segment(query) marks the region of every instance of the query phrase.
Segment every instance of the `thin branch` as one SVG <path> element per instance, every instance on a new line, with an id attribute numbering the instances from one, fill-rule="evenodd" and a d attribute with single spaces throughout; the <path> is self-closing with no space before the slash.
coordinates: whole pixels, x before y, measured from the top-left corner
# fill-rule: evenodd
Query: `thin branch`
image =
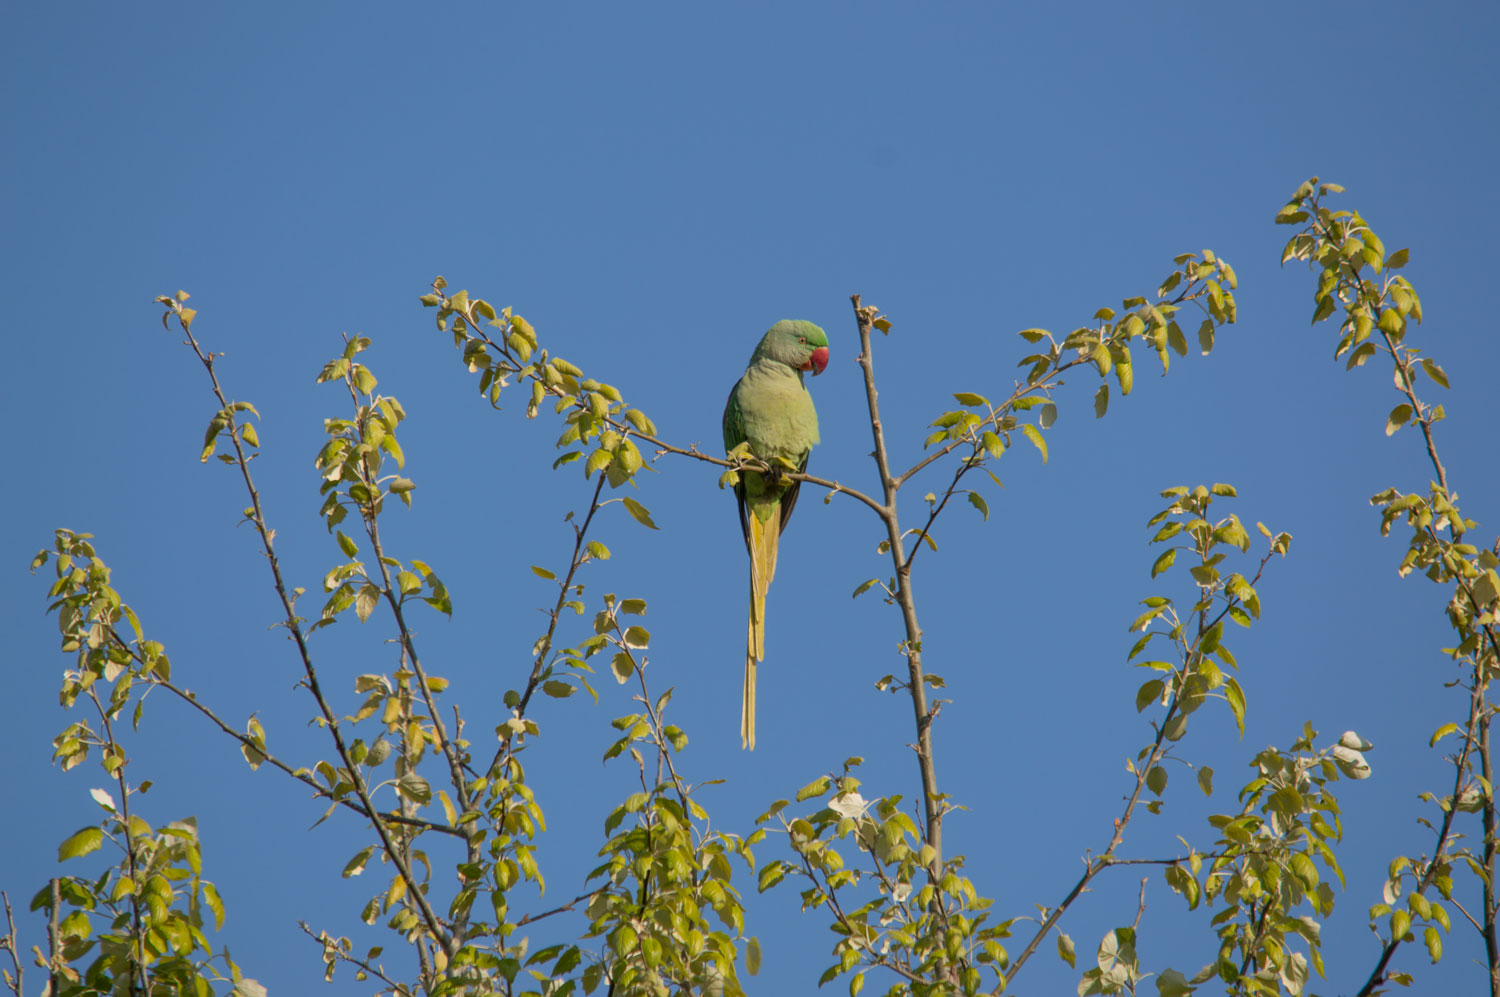
<path id="1" fill-rule="evenodd" d="M 304 769 L 297 769 L 269 752 L 248 735 L 233 728 L 189 691 L 147 670 L 143 675 L 151 684 L 171 692 L 187 705 L 199 712 L 244 747 L 262 757 L 263 761 L 312 789 L 316 797 L 331 800 L 366 818 L 372 818 L 358 801 L 345 797 L 335 798 L 330 790 L 322 786 Z M 393 811 L 379 811 L 378 816 L 383 820 L 462 838 L 465 834 L 460 830 L 420 818 L 412 817 Z M 144 666 L 146 662 L 137 649 L 126 642 L 112 627 L 108 638 Z"/>
<path id="2" fill-rule="evenodd" d="M 131 956 L 128 966 L 131 992 L 150 993 L 151 979 L 147 969 L 146 932 L 141 910 L 141 890 L 132 890 L 130 897 L 131 941 Z M 124 848 L 126 854 L 128 871 L 131 882 L 139 884 L 143 881 L 138 868 L 135 834 L 131 825 L 130 802 L 131 791 L 125 777 L 126 761 L 122 758 L 114 770 L 114 776 L 121 795 L 118 816 L 125 837 Z M 108 747 L 119 747 L 114 734 L 111 715 L 99 698 L 96 685 L 89 685 L 88 694 L 100 716 Z"/>
<path id="3" fill-rule="evenodd" d="M 1415 893 L 1421 896 L 1434 880 L 1449 846 L 1458 802 L 1469 774 L 1471 753 L 1479 745 L 1481 768 L 1487 779 L 1490 773 L 1487 688 L 1488 680 L 1483 649 L 1474 658 L 1474 682 L 1462 751 L 1455 761 L 1455 784 L 1451 804 L 1445 808 L 1433 855 L 1419 881 Z M 1452 503 L 1446 470 L 1437 453 L 1433 431 L 1433 409 L 1423 404 L 1414 391 L 1413 348 L 1403 346 L 1386 328 L 1377 325 L 1386 351 L 1394 361 L 1397 388 L 1407 399 L 1421 429 L 1425 449 L 1443 499 Z M 1485 830 L 1486 875 L 1484 885 L 1484 930 L 1491 996 L 1500 995 L 1500 950 L 1495 937 L 1495 897 L 1493 887 L 1495 814 L 1493 796 L 1487 792 L 1482 814 Z M 1389 301 L 1395 278 L 1388 276 L 1379 291 L 1357 276 L 1362 264 L 1357 261 L 1338 267 L 1336 294 L 1351 316 L 1357 300 L 1373 314 L 1392 306 Z M 1384 981 L 1385 968 L 1402 939 L 1394 937 L 1383 947 L 1379 961 L 1358 995 L 1369 994 Z M 1314 222 L 1311 227 L 1315 240 L 1331 246 L 1340 243 L 1320 212 L 1321 191 L 1312 198 Z M 1468 579 L 1455 570 L 1451 577 L 1477 615 L 1483 610 Z M 1447 518 L 1447 530 L 1454 542 L 1461 540 L 1466 525 L 1456 510 Z M 1500 646 L 1493 623 L 1479 626 L 1492 653 L 1500 658 Z M 1433 523 L 1419 528 L 1434 543 L 1444 543 Z M 1475 627 L 1454 624 L 1456 629 L 1473 633 Z"/>
<path id="4" fill-rule="evenodd" d="M 911 552 L 906 557 L 907 570 L 910 571 L 915 558 L 922 548 L 923 540 L 929 538 L 932 525 L 955 493 L 958 485 L 965 473 L 975 465 L 966 460 L 960 462 L 953 478 L 940 500 L 930 506 L 927 522 L 919 531 Z"/>
<path id="5" fill-rule="evenodd" d="M 578 904 L 587 900 L 591 900 L 608 889 L 608 884 L 583 894 L 560 906 L 540 913 L 524 915 L 513 924 L 518 927 L 541 920 L 562 913 L 572 911 Z"/>
<path id="6" fill-rule="evenodd" d="M 1140 886 L 1138 909 L 1134 920 L 1132 924 L 1132 931 L 1137 930 L 1146 908 L 1146 892 L 1149 878 L 1142 878 Z"/>
<path id="7" fill-rule="evenodd" d="M 304 921 L 299 920 L 298 925 L 307 935 L 322 945 L 326 953 L 331 948 L 338 960 L 356 966 L 366 973 L 383 981 L 395 991 L 409 993 L 404 984 L 400 984 L 390 978 L 379 969 L 371 965 L 366 961 L 341 951 L 325 934 L 322 938 L 313 933 L 309 925 Z"/>
<path id="8" fill-rule="evenodd" d="M 585 537 L 592 522 L 601 505 L 599 499 L 607 476 L 600 472 L 588 510 L 582 525 L 574 526 L 575 544 L 568 571 L 560 584 L 558 599 L 550 612 L 547 631 L 539 641 L 532 669 L 513 715 L 518 718 L 524 717 L 530 701 L 538 685 L 552 647 L 555 635 L 562 613 L 566 606 L 575 575 L 584 562 Z M 499 764 L 511 747 L 513 740 L 512 730 L 505 726 L 505 732 L 487 771 L 491 771 Z"/>
<path id="9" fill-rule="evenodd" d="M 1474 928 L 1478 932 L 1482 934 L 1484 929 L 1456 897 L 1448 899 L 1453 905 Z"/>
<path id="10" fill-rule="evenodd" d="M 916 751 L 922 785 L 926 843 L 933 848 L 933 857 L 928 866 L 929 877 L 935 881 L 940 877 L 943 866 L 942 827 L 944 812 L 938 790 L 930 728 L 935 713 L 928 706 L 922 659 L 922 632 L 917 618 L 909 565 L 906 561 L 897 510 L 897 483 L 891 472 L 879 407 L 873 365 L 872 338 L 876 309 L 862 306 L 860 295 L 856 294 L 850 297 L 857 322 L 861 351 L 858 360 L 863 372 L 867 405 L 874 442 L 874 457 L 883 490 L 884 504 L 875 506 L 886 526 L 894 572 L 896 602 L 901 608 L 906 634 L 903 650 L 908 662 L 909 685 L 917 736 Z"/>
<path id="11" fill-rule="evenodd" d="M 237 464 L 251 502 L 251 518 L 261 542 L 285 616 L 284 624 L 296 645 L 308 688 L 316 703 L 355 791 L 368 814 L 376 813 L 366 782 L 353 758 L 340 730 L 337 718 L 323 693 L 302 626 L 282 574 L 259 494 L 249 470 L 248 462 L 231 405 L 217 379 L 213 356 L 205 352 L 190 331 L 189 323 L 181 321 L 181 303 L 175 307 L 188 344 L 203 365 L 226 420 L 229 440 L 235 451 Z M 384 821 L 372 818 L 371 823 L 379 838 L 383 851 L 396 867 L 415 899 L 428 931 L 454 953 L 458 942 L 445 931 L 419 882 L 403 858 Z"/>
<path id="12" fill-rule="evenodd" d="M 1165 755 L 1164 745 L 1167 730 L 1178 709 L 1179 701 L 1175 695 L 1157 729 L 1156 736 L 1144 762 L 1136 767 L 1135 785 L 1120 816 L 1114 820 L 1112 836 L 1105 850 L 1096 858 L 1088 861 L 1084 872 L 1059 904 L 1051 909 L 1026 947 L 1010 966 L 1007 978 L 1012 982 L 1062 916 L 1096 876 L 1113 865 L 1134 864 L 1156 864 L 1151 860 L 1116 860 L 1113 854 L 1121 843 L 1136 806 L 1145 787 L 1147 774 Z"/>
<path id="13" fill-rule="evenodd" d="M 1449 844 L 1453 821 L 1458 811 L 1457 803 L 1466 781 L 1468 760 L 1476 739 L 1471 733 L 1464 739 L 1464 745 L 1455 764 L 1455 783 L 1451 805 L 1446 808 L 1438 831 L 1438 837 L 1432 860 L 1428 864 L 1414 891 L 1415 895 L 1423 895 L 1432 884 L 1442 864 L 1441 860 Z M 1384 980 L 1385 968 L 1401 943 L 1401 938 L 1392 938 L 1382 949 L 1380 957 L 1369 978 L 1357 993 L 1356 997 L 1368 997 Z M 1481 688 L 1477 687 L 1471 693 L 1471 710 L 1466 729 L 1472 733 L 1479 722 L 1477 716 L 1482 700 Z"/>
<path id="14" fill-rule="evenodd" d="M 20 960 L 18 950 L 20 944 L 11 906 L 7 894 L 0 890 L 0 901 L 3 901 L 7 924 L 7 933 L 3 940 L 4 946 L 9 950 L 15 970 L 15 977 L 11 988 L 16 997 L 21 997 L 24 993 L 24 969 Z"/>
<path id="15" fill-rule="evenodd" d="M 1490 734 L 1491 722 L 1489 711 L 1485 709 L 1479 723 L 1479 746 L 1481 773 L 1487 790 L 1484 794 L 1481 816 L 1484 834 L 1482 890 L 1484 926 L 1482 932 L 1485 946 L 1490 997 L 1500 997 L 1500 945 L 1497 941 L 1495 876 L 1496 866 L 1496 819 Z M 1484 691 L 1482 686 L 1480 695 L 1483 702 Z"/>
<path id="16" fill-rule="evenodd" d="M 1056 385 L 1052 379 L 1074 367 L 1092 362 L 1086 357 L 1078 357 L 1059 365 L 1047 372 L 1045 376 L 1034 383 L 1022 386 L 1018 385 L 1004 402 L 992 407 L 991 415 L 975 428 L 992 427 L 998 430 L 1001 420 L 1021 398 L 1034 394 L 1040 394 L 1047 398 L 1047 392 Z M 972 439 L 966 434 L 952 440 L 918 460 L 914 465 L 893 479 L 898 489 L 919 472 L 966 443 L 972 443 Z"/>

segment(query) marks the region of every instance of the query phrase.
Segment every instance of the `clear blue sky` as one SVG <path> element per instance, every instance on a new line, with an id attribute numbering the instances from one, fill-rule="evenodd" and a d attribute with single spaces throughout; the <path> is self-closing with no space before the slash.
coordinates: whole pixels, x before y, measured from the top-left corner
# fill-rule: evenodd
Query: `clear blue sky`
<path id="1" fill-rule="evenodd" d="M 1312 278 L 1276 263 L 1287 234 L 1271 216 L 1307 175 L 1341 182 L 1390 247 L 1408 246 L 1427 321 L 1416 337 L 1453 378 L 1440 443 L 1465 509 L 1491 537 L 1500 521 L 1492 233 L 1498 228 L 1496 10 L 1488 5 L 759 4 L 755 5 L 7 5 L 0 37 L 6 362 L 0 370 L 9 473 L 0 543 L 8 664 L 0 742 L 8 773 L 0 884 L 23 903 L 51 872 L 57 841 L 98 815 L 87 791 L 103 774 L 48 767 L 62 657 L 29 559 L 59 525 L 94 533 L 122 591 L 173 656 L 176 675 L 239 723 L 257 710 L 276 747 L 306 764 L 321 756 L 267 581 L 230 472 L 195 459 L 213 403 L 193 358 L 158 325 L 153 295 L 188 289 L 228 390 L 263 412 L 258 477 L 292 577 L 311 589 L 339 556 L 316 517 L 320 419 L 344 413 L 337 392 L 312 382 L 347 330 L 374 337 L 370 365 L 411 414 L 402 437 L 417 498 L 386 527 L 399 556 L 430 561 L 454 591 L 455 619 L 419 621 L 430 668 L 454 681 L 478 739 L 501 717 L 500 694 L 520 681 L 549 589 L 528 570 L 566 557 L 563 512 L 588 500 L 578 472 L 549 472 L 555 424 L 489 411 L 416 298 L 435 274 L 521 312 L 570 359 L 618 386 L 676 442 L 717 446 L 722 401 L 763 329 L 787 316 L 828 328 L 834 361 L 813 386 L 824 429 L 813 470 L 862 488 L 873 480 L 848 295 L 860 291 L 897 323 L 876 356 L 891 444 L 910 459 L 952 391 L 1007 393 L 1026 326 L 1066 331 L 1160 282 L 1176 253 L 1211 247 L 1239 271 L 1239 324 L 1095 421 L 1085 382 L 1064 386 L 1047 467 L 1024 445 L 1005 458 L 987 525 L 965 506 L 945 518 L 917 583 L 930 667 L 950 683 L 935 738 L 941 784 L 969 809 L 949 819 L 948 843 L 998 910 L 1021 915 L 1063 897 L 1086 849 L 1103 847 L 1127 781 L 1123 765 L 1150 733 L 1131 705 L 1141 674 L 1123 663 L 1137 599 L 1174 588 L 1150 581 L 1146 523 L 1166 486 L 1227 480 L 1240 488 L 1229 509 L 1296 537 L 1262 586 L 1263 622 L 1235 644 L 1251 709 L 1243 741 L 1214 709 L 1181 751 L 1221 773 L 1208 805 L 1179 779 L 1160 818 L 1141 815 L 1124 851 L 1146 857 L 1213 842 L 1202 814 L 1231 808 L 1251 754 L 1312 722 L 1328 739 L 1351 727 L 1375 743 L 1373 780 L 1343 786 L 1349 888 L 1326 931 L 1330 993 L 1357 990 L 1375 959 L 1364 918 L 1390 857 L 1431 847 L 1415 798 L 1450 776 L 1427 736 L 1462 709 L 1444 658 L 1443 591 L 1394 573 L 1404 541 L 1380 539 L 1370 494 L 1427 484 L 1416 437 L 1381 432 L 1395 398 L 1386 373 L 1333 362 L 1334 329 L 1310 326 Z M 663 529 L 651 535 L 617 514 L 603 528 L 616 557 L 593 573 L 589 588 L 649 598 L 654 686 L 675 686 L 674 716 L 693 739 L 684 761 L 720 826 L 749 832 L 754 814 L 854 753 L 867 757 L 865 794 L 917 794 L 908 705 L 871 687 L 897 665 L 898 616 L 854 585 L 886 570 L 876 522 L 850 501 L 803 499 L 771 597 L 758 752 L 741 753 L 736 735 L 746 570 L 732 503 L 706 467 L 663 460 L 639 494 Z M 132 756 L 153 821 L 195 814 L 231 917 L 219 939 L 275 994 L 318 992 L 319 953 L 295 921 L 373 942 L 356 915 L 376 883 L 337 876 L 364 836 L 343 816 L 310 831 L 322 808 L 275 772 L 248 773 L 233 746 L 165 699 L 153 699 Z M 544 701 L 529 765 L 553 828 L 543 850 L 553 901 L 574 895 L 630 772 L 597 762 L 627 698 L 610 683 L 601 703 Z M 798 916 L 795 889 L 758 897 L 746 877 L 753 926 L 767 952 L 759 992 L 809 992 L 834 941 L 820 916 Z M 1212 933 L 1154 876 L 1141 949 L 1146 968 L 1194 971 L 1213 954 Z M 322 638 L 327 683 L 352 710 L 351 676 L 392 667 L 384 626 L 347 623 Z M 1133 914 L 1138 878 L 1120 872 L 1064 922 L 1083 955 Z M 1457 925 L 1440 971 L 1414 946 L 1400 957 L 1426 993 L 1465 991 L 1480 949 Z M 1019 993 L 1070 992 L 1078 977 L 1047 953 L 1019 979 Z M 365 993 L 345 972 L 327 993 Z"/>

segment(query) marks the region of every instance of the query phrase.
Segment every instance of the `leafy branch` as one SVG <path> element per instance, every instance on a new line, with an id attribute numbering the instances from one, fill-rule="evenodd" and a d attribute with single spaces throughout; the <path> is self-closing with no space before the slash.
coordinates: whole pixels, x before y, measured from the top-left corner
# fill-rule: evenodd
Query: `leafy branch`
<path id="1" fill-rule="evenodd" d="M 1375 967 L 1359 993 L 1374 994 L 1387 981 L 1406 982 L 1410 976 L 1386 970 L 1399 945 L 1411 938 L 1412 919 L 1428 920 L 1423 939 L 1434 962 L 1442 956 L 1441 936 L 1434 925 L 1448 930 L 1447 912 L 1425 895 L 1435 885 L 1444 900 L 1453 901 L 1450 852 L 1456 842 L 1455 817 L 1460 810 L 1478 810 L 1485 838 L 1480 859 L 1464 848 L 1454 854 L 1466 860 L 1480 882 L 1483 899 L 1482 926 L 1473 920 L 1485 944 L 1490 995 L 1500 995 L 1500 944 L 1497 940 L 1495 891 L 1496 821 L 1489 733 L 1493 707 L 1489 700 L 1489 683 L 1500 658 L 1495 611 L 1500 594 L 1500 540 L 1488 551 L 1463 541 L 1475 524 L 1461 515 L 1435 442 L 1434 426 L 1445 417 L 1443 406 L 1424 402 L 1416 391 L 1419 372 L 1445 390 L 1449 385 L 1446 371 L 1405 341 L 1411 325 L 1422 323 L 1422 303 L 1410 281 L 1398 272 L 1410 259 L 1407 248 L 1387 254 L 1381 239 L 1357 212 L 1330 210 L 1323 200 L 1344 190 L 1313 178 L 1303 183 L 1276 216 L 1277 223 L 1304 226 L 1286 245 L 1281 261 L 1306 260 L 1318 273 L 1313 324 L 1344 310 L 1335 357 L 1347 356 L 1346 370 L 1364 365 L 1379 352 L 1391 360 L 1395 386 L 1403 399 L 1386 416 L 1385 431 L 1389 437 L 1408 425 L 1418 425 L 1435 478 L 1426 497 L 1387 489 L 1370 499 L 1382 511 L 1382 536 L 1402 517 L 1414 531 L 1397 572 L 1403 576 L 1420 566 L 1433 582 L 1454 586 L 1446 612 L 1458 638 L 1457 646 L 1444 651 L 1465 669 L 1469 702 L 1465 722 L 1445 724 L 1432 738 L 1433 746 L 1445 735 L 1461 731 L 1462 745 L 1454 757 L 1453 795 L 1438 801 L 1441 812 L 1431 859 L 1398 858 L 1392 865 L 1383 903 L 1371 908 L 1372 929 L 1377 918 L 1388 918 L 1386 937 Z M 1416 881 L 1403 910 L 1393 906 L 1407 875 Z M 1476 754 L 1480 768 L 1478 781 L 1472 774 Z"/>

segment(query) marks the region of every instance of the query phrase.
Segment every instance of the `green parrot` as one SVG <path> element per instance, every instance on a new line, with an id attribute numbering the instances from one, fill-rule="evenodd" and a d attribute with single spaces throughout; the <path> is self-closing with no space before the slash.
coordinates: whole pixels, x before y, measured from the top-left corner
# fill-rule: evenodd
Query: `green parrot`
<path id="1" fill-rule="evenodd" d="M 800 482 L 784 480 L 778 468 L 784 466 L 805 472 L 811 448 L 820 441 L 816 410 L 804 382 L 804 371 L 821 374 L 829 361 L 825 331 L 808 321 L 784 320 L 771 327 L 756 348 L 745 371 L 729 394 L 722 420 L 725 449 L 731 450 L 746 442 L 751 454 L 773 466 L 772 472 L 742 471 L 736 489 L 741 525 L 751 562 L 751 595 L 742 707 L 742 747 L 755 748 L 756 668 L 764 656 L 764 611 L 766 594 L 776 568 L 779 537 L 791 515 L 797 499 Z"/>

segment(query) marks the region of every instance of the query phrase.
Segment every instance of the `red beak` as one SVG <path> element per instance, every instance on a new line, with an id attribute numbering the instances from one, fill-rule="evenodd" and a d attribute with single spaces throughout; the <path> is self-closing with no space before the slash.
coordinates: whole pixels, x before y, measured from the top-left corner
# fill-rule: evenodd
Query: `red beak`
<path id="1" fill-rule="evenodd" d="M 829 355 L 828 347 L 824 346 L 815 349 L 807 363 L 802 369 L 813 371 L 815 376 L 820 375 L 825 369 L 828 363 Z"/>

